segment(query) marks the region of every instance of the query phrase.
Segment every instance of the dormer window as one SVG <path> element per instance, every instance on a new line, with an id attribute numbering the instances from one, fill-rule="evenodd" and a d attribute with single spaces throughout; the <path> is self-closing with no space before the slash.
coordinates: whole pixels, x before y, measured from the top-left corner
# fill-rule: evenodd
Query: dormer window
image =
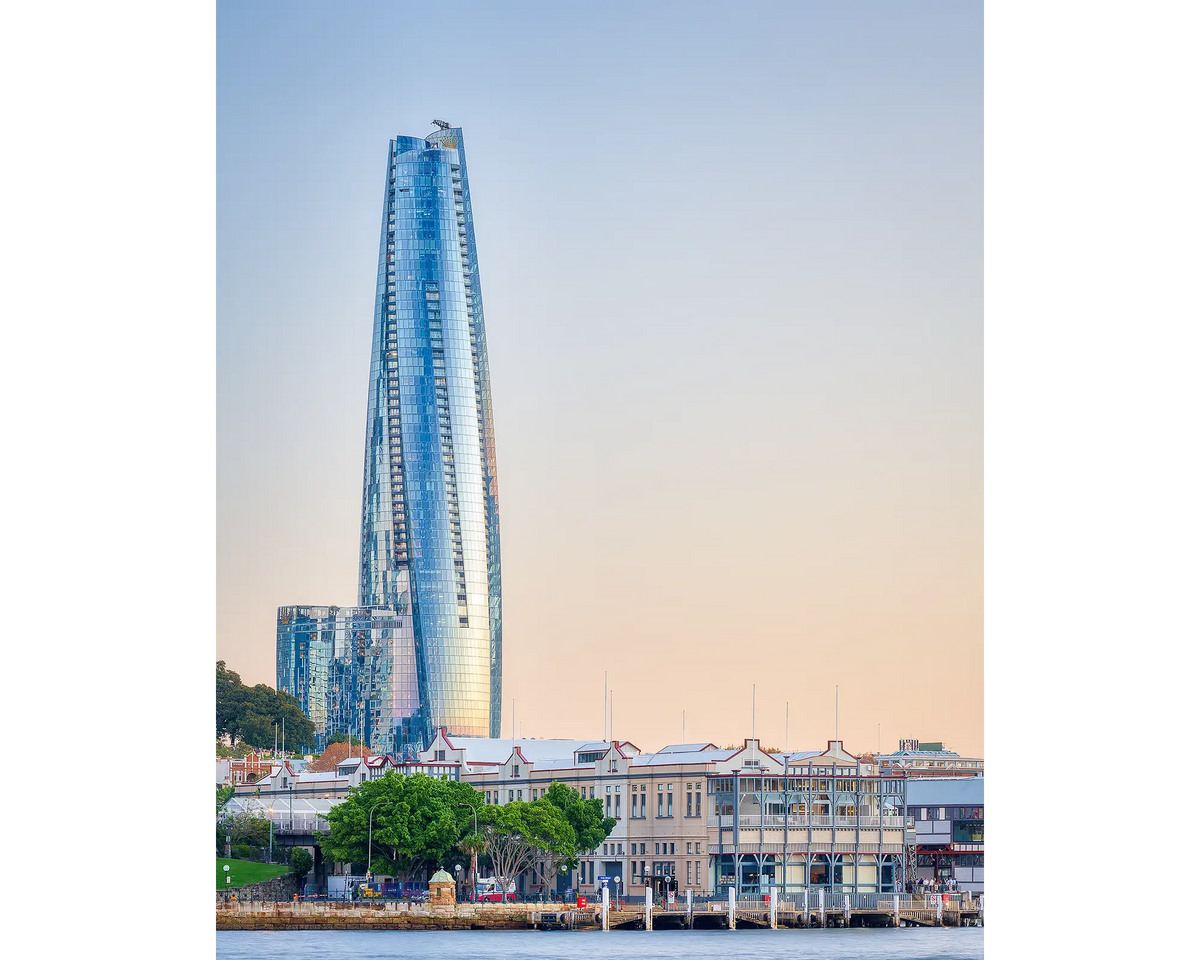
<path id="1" fill-rule="evenodd" d="M 515 764 L 512 767 L 512 772 L 511 774 L 513 778 L 518 778 L 520 775 L 520 769 L 519 765 Z"/>

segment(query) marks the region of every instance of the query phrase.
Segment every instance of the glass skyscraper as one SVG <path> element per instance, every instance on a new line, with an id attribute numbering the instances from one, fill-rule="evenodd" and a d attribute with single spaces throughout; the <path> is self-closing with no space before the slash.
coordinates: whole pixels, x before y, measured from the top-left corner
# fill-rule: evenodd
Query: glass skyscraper
<path id="1" fill-rule="evenodd" d="M 497 737 L 500 731 L 502 629 L 499 524 L 496 466 L 484 317 L 467 169 L 461 130 L 437 121 L 438 131 L 425 138 L 397 136 L 389 147 L 380 241 L 367 418 L 359 579 L 359 606 L 388 608 L 410 625 L 420 714 L 408 723 L 427 737 L 439 726 L 464 736 Z"/>

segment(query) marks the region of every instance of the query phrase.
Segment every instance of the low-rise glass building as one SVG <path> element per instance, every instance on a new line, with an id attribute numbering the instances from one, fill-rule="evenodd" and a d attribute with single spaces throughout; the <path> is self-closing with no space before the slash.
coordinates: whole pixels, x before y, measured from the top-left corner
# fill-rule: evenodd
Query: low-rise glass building
<path id="1" fill-rule="evenodd" d="M 323 749 L 332 733 L 345 731 L 361 737 L 373 752 L 394 753 L 413 740 L 421 725 L 412 619 L 386 607 L 294 606 L 279 607 L 277 621 L 277 688 L 296 697 L 306 715 L 314 722 L 318 749 Z"/>

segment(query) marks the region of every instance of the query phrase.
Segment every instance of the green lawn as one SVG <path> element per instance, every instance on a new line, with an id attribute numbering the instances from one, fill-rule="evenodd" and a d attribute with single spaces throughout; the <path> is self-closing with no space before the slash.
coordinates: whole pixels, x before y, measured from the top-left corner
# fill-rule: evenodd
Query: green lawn
<path id="1" fill-rule="evenodd" d="M 226 859 L 218 857 L 216 861 L 216 887 L 218 891 L 227 888 L 233 888 L 279 877 L 289 872 L 289 868 L 285 866 L 233 859 Z M 224 865 L 229 865 L 228 875 L 232 879 L 226 885 Z"/>

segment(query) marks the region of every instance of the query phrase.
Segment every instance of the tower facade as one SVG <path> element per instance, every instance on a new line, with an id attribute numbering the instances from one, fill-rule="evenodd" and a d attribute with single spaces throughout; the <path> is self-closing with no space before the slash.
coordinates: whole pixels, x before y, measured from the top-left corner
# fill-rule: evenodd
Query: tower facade
<path id="1" fill-rule="evenodd" d="M 469 185 L 461 129 L 439 124 L 439 131 L 425 138 L 398 136 L 389 145 L 379 253 L 367 416 L 359 580 L 359 606 L 388 608 L 410 626 L 420 713 L 409 726 L 427 739 L 438 726 L 463 736 L 499 737 L 500 727 L 502 625 L 498 495 L 486 337 Z"/>

